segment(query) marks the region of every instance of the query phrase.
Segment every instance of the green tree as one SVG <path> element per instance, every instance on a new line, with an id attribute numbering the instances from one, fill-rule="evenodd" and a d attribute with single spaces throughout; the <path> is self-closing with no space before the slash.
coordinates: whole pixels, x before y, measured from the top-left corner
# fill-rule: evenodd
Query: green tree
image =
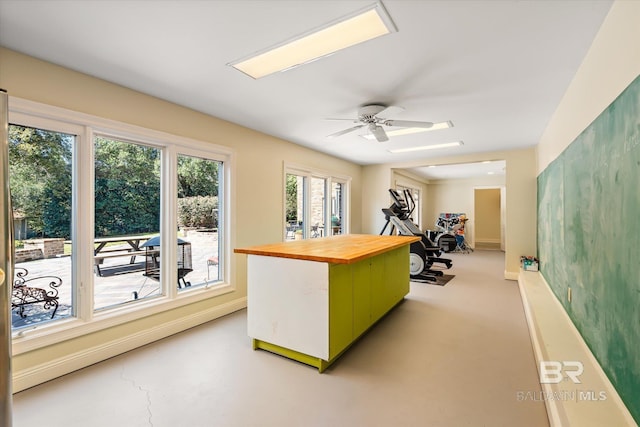
<path id="1" fill-rule="evenodd" d="M 178 159 L 178 222 L 181 227 L 218 227 L 219 203 L 218 205 L 219 174 L 221 170 L 221 162 L 213 160 L 181 155 Z"/>
<path id="2" fill-rule="evenodd" d="M 298 176 L 291 174 L 287 174 L 286 177 L 286 221 L 298 221 L 297 215 L 298 203 L 297 199 L 298 191 Z"/>
<path id="3" fill-rule="evenodd" d="M 155 232 L 159 231 L 160 209 L 160 150 L 153 147 L 113 140 L 96 136 L 95 144 L 95 236 L 103 236 Z"/>
<path id="4" fill-rule="evenodd" d="M 72 211 L 72 168 L 74 136 L 61 133 L 21 126 L 10 125 L 9 137 L 10 180 L 14 210 L 19 211 L 27 217 L 29 229 L 40 236 L 70 238 Z M 160 150 L 153 147 L 96 136 L 94 143 L 95 151 L 95 236 L 103 236 L 155 232 L 159 231 L 160 209 Z M 194 216 L 191 221 L 197 225 L 217 226 L 218 184 L 222 164 L 216 161 L 180 155 L 178 162 L 178 198 L 192 199 L 182 203 Z"/>
<path id="5" fill-rule="evenodd" d="M 218 196 L 218 190 L 220 162 L 188 156 L 178 156 L 178 198 L 201 196 Z"/>
<path id="6" fill-rule="evenodd" d="M 21 212 L 25 215 L 30 230 L 40 236 L 69 238 L 70 234 L 72 190 L 72 176 L 71 167 L 74 136 L 66 134 L 28 127 L 11 125 L 9 131 L 10 180 L 13 209 Z"/>

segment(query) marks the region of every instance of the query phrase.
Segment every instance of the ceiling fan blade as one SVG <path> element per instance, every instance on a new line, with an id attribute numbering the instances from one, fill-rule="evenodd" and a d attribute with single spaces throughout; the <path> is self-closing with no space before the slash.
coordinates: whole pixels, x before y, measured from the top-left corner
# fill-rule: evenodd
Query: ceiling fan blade
<path id="1" fill-rule="evenodd" d="M 385 109 L 381 111 L 376 114 L 378 116 L 385 117 L 392 116 L 392 117 L 405 111 L 405 108 L 401 106 L 391 105 L 385 108 Z"/>
<path id="2" fill-rule="evenodd" d="M 374 125 L 370 125 L 369 128 L 370 131 L 379 142 L 381 142 L 388 141 L 389 138 L 384 130 L 381 126 Z"/>
<path id="3" fill-rule="evenodd" d="M 364 124 L 357 126 L 340 131 L 326 136 L 326 138 L 332 138 L 340 136 L 351 132 L 361 128 L 365 126 Z"/>
<path id="4" fill-rule="evenodd" d="M 358 120 L 351 118 L 326 118 L 323 120 L 338 121 L 351 121 L 355 123 L 359 122 L 358 121 Z"/>
<path id="5" fill-rule="evenodd" d="M 433 127 L 434 123 L 430 122 L 417 121 L 395 120 L 385 120 L 380 123 L 387 126 L 394 127 L 417 128 L 429 128 Z"/>

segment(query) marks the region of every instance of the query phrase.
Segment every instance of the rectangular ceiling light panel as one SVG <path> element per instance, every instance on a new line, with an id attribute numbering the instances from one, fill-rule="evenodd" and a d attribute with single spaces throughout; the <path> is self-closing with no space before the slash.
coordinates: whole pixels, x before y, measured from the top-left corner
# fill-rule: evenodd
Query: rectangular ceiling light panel
<path id="1" fill-rule="evenodd" d="M 387 150 L 391 153 L 399 153 L 419 151 L 435 149 L 448 148 L 453 147 L 460 146 L 464 145 L 462 141 L 456 141 L 454 142 L 435 144 L 425 146 L 411 147 L 407 148 Z"/>
<path id="2" fill-rule="evenodd" d="M 386 131 L 387 136 L 391 137 L 418 133 L 437 130 L 445 129 L 453 127 L 452 121 L 447 121 L 445 122 L 434 123 L 432 127 L 426 128 L 402 128 L 389 131 Z M 375 140 L 374 136 L 370 134 L 363 134 L 362 137 L 369 140 Z"/>
<path id="3" fill-rule="evenodd" d="M 395 27 L 380 2 L 354 15 L 348 16 L 321 28 L 251 56 L 251 57 L 228 64 L 255 79 L 269 75 L 276 72 L 287 70 L 331 54 L 343 49 L 395 31 Z"/>

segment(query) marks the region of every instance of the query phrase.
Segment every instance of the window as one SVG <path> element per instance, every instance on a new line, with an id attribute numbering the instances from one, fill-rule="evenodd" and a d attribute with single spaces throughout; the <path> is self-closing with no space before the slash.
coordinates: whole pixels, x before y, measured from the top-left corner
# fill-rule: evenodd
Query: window
<path id="1" fill-rule="evenodd" d="M 421 194 L 420 189 L 400 184 L 396 184 L 396 190 L 402 194 L 405 192 L 409 192 L 411 199 L 407 200 L 409 207 L 413 212 L 411 218 L 411 219 L 418 227 L 422 229 L 422 221 L 421 214 L 422 210 L 421 203 Z"/>
<path id="2" fill-rule="evenodd" d="M 222 222 L 220 203 L 222 192 L 221 182 L 223 163 L 215 160 L 184 155 L 178 155 L 178 225 L 180 229 L 178 241 L 178 271 L 179 291 L 184 291 L 191 287 L 201 286 L 219 282 L 222 278 L 220 266 L 221 242 L 219 232 Z"/>
<path id="3" fill-rule="evenodd" d="M 9 125 L 9 174 L 14 222 L 15 250 L 15 274 L 12 292 L 12 324 L 14 328 L 28 327 L 57 319 L 63 319 L 75 315 L 76 309 L 72 276 L 72 253 L 73 157 L 76 135 L 26 126 Z M 49 309 L 41 309 L 49 296 Z"/>
<path id="4" fill-rule="evenodd" d="M 327 178 L 311 177 L 310 182 L 310 226 L 311 230 L 310 237 L 313 238 L 323 237 L 326 233 L 325 232 L 327 221 L 327 205 L 325 197 L 327 180 Z"/>
<path id="5" fill-rule="evenodd" d="M 158 254 L 149 246 L 141 246 L 160 233 L 160 170 L 161 150 L 155 147 L 118 140 L 107 136 L 99 135 L 94 138 L 95 198 L 94 221 L 94 270 L 94 310 L 161 295 L 159 269 L 152 270 L 148 268 L 147 257 L 158 259 Z"/>
<path id="6" fill-rule="evenodd" d="M 317 171 L 310 171 L 299 168 L 290 167 L 285 170 L 285 241 L 309 238 L 316 238 L 333 235 L 348 233 L 347 226 L 347 190 L 349 178 L 331 176 Z"/>
<path id="7" fill-rule="evenodd" d="M 333 182 L 331 188 L 331 235 L 345 234 L 344 228 L 345 208 L 345 190 L 346 184 L 342 182 Z"/>
<path id="8" fill-rule="evenodd" d="M 298 240 L 306 237 L 305 229 L 304 212 L 305 189 L 306 177 L 292 173 L 287 173 L 285 187 L 285 207 L 286 229 L 285 240 Z"/>
<path id="9" fill-rule="evenodd" d="M 219 146 L 12 98 L 10 114 L 10 177 L 17 241 L 15 287 L 42 289 L 30 294 L 14 290 L 12 317 L 14 337 L 29 337 L 31 341 L 14 340 L 14 353 L 57 342 L 56 336 L 69 338 L 232 291 L 224 265 L 229 249 L 229 231 L 224 227 L 230 204 L 226 200 L 230 178 L 231 151 Z"/>

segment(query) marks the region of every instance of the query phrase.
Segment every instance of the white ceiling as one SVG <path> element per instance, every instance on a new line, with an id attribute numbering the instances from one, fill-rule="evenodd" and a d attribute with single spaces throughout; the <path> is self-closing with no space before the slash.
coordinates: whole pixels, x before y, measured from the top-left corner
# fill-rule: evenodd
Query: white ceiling
<path id="1" fill-rule="evenodd" d="M 150 1 L 0 0 L 0 45 L 155 96 L 283 139 L 362 164 L 412 162 L 422 159 L 431 164 L 434 158 L 535 146 L 586 53 L 610 7 L 611 0 L 482 0 L 454 1 L 386 0 L 382 1 L 399 31 L 342 51 L 295 69 L 254 80 L 225 64 L 281 42 L 374 3 L 374 0 L 178 0 Z M 349 126 L 349 122 L 325 121 L 329 117 L 355 117 L 358 105 L 377 103 L 402 106 L 405 110 L 391 119 L 438 121 L 452 120 L 455 125 L 452 129 L 395 137 L 384 143 L 362 139 L 357 132 L 333 139 L 324 137 Z M 387 149 L 463 140 L 463 147 L 392 155 Z"/>

